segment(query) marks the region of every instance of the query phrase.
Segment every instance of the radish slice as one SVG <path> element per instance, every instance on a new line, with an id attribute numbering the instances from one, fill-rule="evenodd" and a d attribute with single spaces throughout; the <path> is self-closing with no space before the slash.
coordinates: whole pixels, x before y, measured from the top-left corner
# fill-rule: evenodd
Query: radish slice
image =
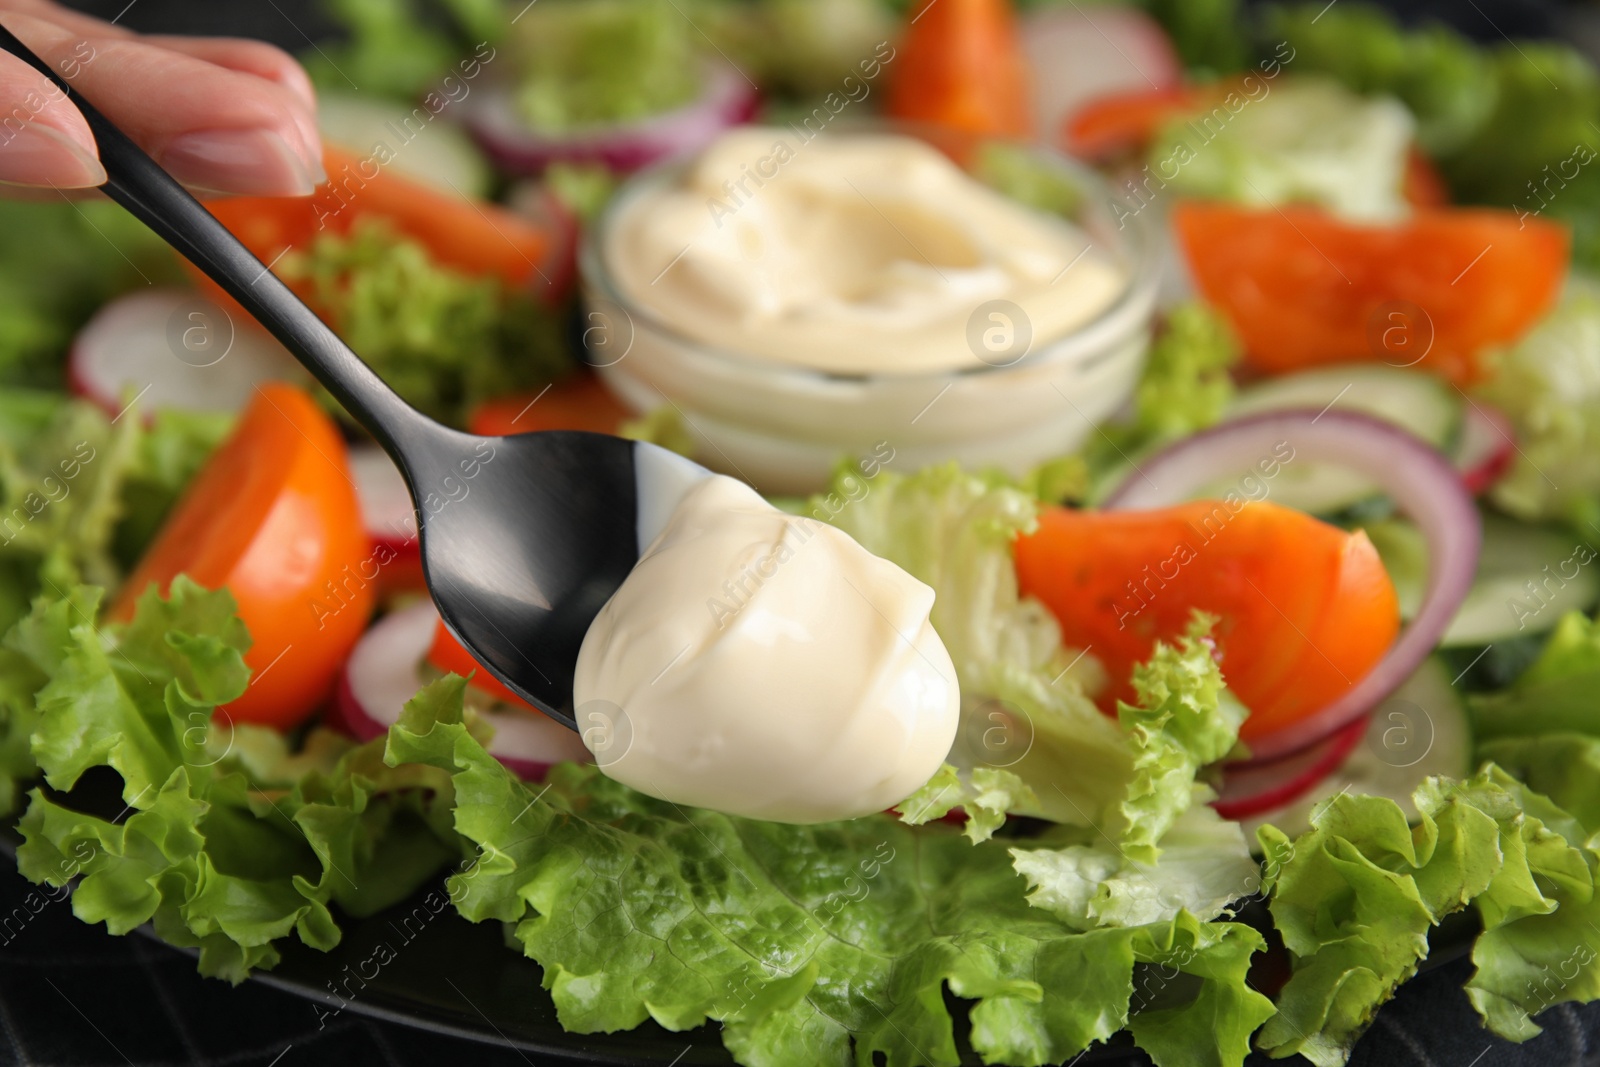
<path id="1" fill-rule="evenodd" d="M 518 114 L 510 91 L 504 86 L 486 87 L 473 94 L 464 105 L 462 122 L 497 166 L 512 174 L 537 175 L 553 162 L 597 162 L 617 172 L 630 172 L 674 154 L 691 152 L 708 145 L 722 130 L 750 119 L 759 103 L 755 88 L 741 71 L 726 63 L 708 64 L 700 98 L 681 108 L 640 121 L 594 127 L 564 135 L 541 134 L 528 126 Z"/>
<path id="2" fill-rule="evenodd" d="M 386 452 L 379 445 L 353 445 L 348 452 L 351 474 L 355 483 L 364 526 L 375 545 L 387 546 L 399 556 L 420 556 L 416 519 L 411 496 L 403 477 Z"/>
<path id="3" fill-rule="evenodd" d="M 303 382 L 306 373 L 282 345 L 253 325 L 234 318 L 193 290 L 155 290 L 125 296 L 104 306 L 75 337 L 67 360 L 71 391 L 92 401 L 114 416 L 125 410 L 134 397 L 145 411 L 165 409 L 228 413 L 242 410 L 259 384 L 274 381 Z"/>
<path id="4" fill-rule="evenodd" d="M 1465 408 L 1459 442 L 1453 452 L 1453 460 L 1468 490 L 1476 495 L 1484 492 L 1507 471 L 1515 451 L 1515 438 L 1509 419 L 1496 408 L 1477 400 L 1470 399 Z"/>
<path id="5" fill-rule="evenodd" d="M 367 741 L 384 733 L 397 721 L 404 706 L 425 683 L 422 668 L 438 622 L 438 612 L 430 602 L 423 602 L 384 617 L 361 638 L 344 667 L 336 695 L 332 722 L 359 739 Z M 507 710 L 482 714 L 495 732 L 487 750 L 521 778 L 539 779 L 557 762 L 590 760 L 577 734 L 537 711 Z"/>
<path id="6" fill-rule="evenodd" d="M 1294 447 L 1296 460 L 1342 465 L 1371 479 L 1421 529 L 1429 546 L 1429 573 L 1420 608 L 1379 663 L 1341 697 L 1320 711 L 1252 742 L 1251 763 L 1269 762 L 1303 750 L 1359 720 L 1413 674 L 1436 646 L 1471 588 L 1481 544 L 1481 519 L 1456 469 L 1436 450 L 1390 422 L 1351 411 L 1305 409 L 1268 412 L 1227 422 L 1180 441 L 1138 464 L 1138 469 L 1102 504 L 1106 510 L 1135 510 L 1161 507 L 1182 501 L 1229 473 L 1246 470 L 1286 441 Z"/>
<path id="7" fill-rule="evenodd" d="M 1223 818 L 1241 820 L 1276 809 L 1291 803 L 1311 790 L 1321 781 L 1340 767 L 1368 730 L 1368 717 L 1362 716 L 1319 743 L 1300 752 L 1270 763 L 1224 765 L 1223 785 L 1218 798 L 1212 805 Z"/>
<path id="8" fill-rule="evenodd" d="M 1039 140 L 1056 144 L 1067 119 L 1091 99 L 1112 93 L 1140 89 L 1161 89 L 1175 86 L 1182 81 L 1182 65 L 1164 31 L 1152 18 L 1128 6 L 1083 6 L 1044 8 L 1022 20 L 1021 39 L 1032 72 L 1033 108 Z"/>

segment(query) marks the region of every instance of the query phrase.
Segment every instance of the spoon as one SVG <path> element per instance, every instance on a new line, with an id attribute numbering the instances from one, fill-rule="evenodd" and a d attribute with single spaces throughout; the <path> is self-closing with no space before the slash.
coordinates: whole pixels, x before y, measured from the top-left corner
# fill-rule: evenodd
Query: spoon
<path id="1" fill-rule="evenodd" d="M 504 437 L 480 437 L 449 428 L 412 409 L 185 189 L 2 25 L 0 47 L 31 64 L 70 96 L 87 121 L 109 179 L 101 189 L 221 286 L 294 355 L 389 454 L 404 476 L 416 511 L 425 580 L 445 626 L 490 673 L 544 713 L 576 731 L 572 687 L 578 651 L 590 624 L 669 517 L 684 491 L 711 472 L 663 448 L 607 435 L 569 431 L 543 431 Z"/>

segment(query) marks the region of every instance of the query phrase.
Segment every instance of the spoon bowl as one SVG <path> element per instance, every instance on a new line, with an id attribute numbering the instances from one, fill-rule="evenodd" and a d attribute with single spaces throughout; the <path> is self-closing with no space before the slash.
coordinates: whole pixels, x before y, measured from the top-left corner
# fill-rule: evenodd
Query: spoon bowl
<path id="1" fill-rule="evenodd" d="M 438 444 L 414 450 L 404 470 L 418 509 L 423 567 L 427 583 L 445 626 L 499 680 L 547 714 L 576 729 L 571 690 L 574 668 L 586 630 L 660 529 L 685 487 L 710 472 L 657 446 L 599 434 L 552 430 L 491 439 L 439 428 Z"/>
<path id="2" fill-rule="evenodd" d="M 629 573 L 689 485 L 711 472 L 662 448 L 601 434 L 553 431 L 498 437 L 479 437 L 443 426 L 410 407 L 183 187 L 2 25 L 0 47 L 30 64 L 70 97 L 88 122 L 109 180 L 101 189 L 212 278 L 288 349 L 386 450 L 405 478 L 416 510 L 425 579 L 446 627 L 491 674 L 545 713 L 576 730 L 572 686 L 578 651 L 591 622 Z"/>

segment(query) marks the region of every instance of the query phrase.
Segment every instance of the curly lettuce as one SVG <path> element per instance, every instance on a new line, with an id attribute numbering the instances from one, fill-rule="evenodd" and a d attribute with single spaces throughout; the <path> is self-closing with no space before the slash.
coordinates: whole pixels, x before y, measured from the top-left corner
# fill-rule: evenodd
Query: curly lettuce
<path id="1" fill-rule="evenodd" d="M 1498 507 L 1525 521 L 1552 518 L 1586 521 L 1600 520 L 1600 466 L 1593 461 L 1600 448 L 1600 286 L 1585 278 L 1574 278 L 1556 309 L 1519 343 L 1490 354 L 1488 379 L 1478 391 L 1512 420 L 1518 444 L 1509 472 L 1491 487 L 1490 497 Z"/>
<path id="2" fill-rule="evenodd" d="M 381 219 L 360 219 L 347 235 L 321 234 L 308 249 L 283 257 L 280 274 L 307 287 L 313 304 L 381 377 L 416 409 L 453 425 L 463 426 L 471 410 L 482 401 L 541 386 L 567 373 L 573 366 L 556 316 L 528 293 L 514 290 L 497 277 L 474 278 L 434 262 L 423 245 L 399 234 Z M 338 414 L 344 410 L 330 400 L 329 405 Z"/>
<path id="3" fill-rule="evenodd" d="M 530 127 L 547 134 L 560 134 L 595 126 L 641 120 L 689 104 L 699 93 L 703 76 L 701 50 L 704 41 L 691 18 L 671 0 L 546 0 L 530 7 L 518 20 L 508 47 L 521 77 L 514 99 L 519 114 Z"/>
<path id="4" fill-rule="evenodd" d="M 945 992 L 972 1002 L 966 1042 L 990 1063 L 1061 1063 L 1126 1025 L 1161 1067 L 1242 1062 L 1250 1034 L 1272 1009 L 1245 981 L 1249 958 L 1263 946 L 1259 934 L 1242 924 L 1202 922 L 1184 911 L 1164 923 L 1079 932 L 1029 902 L 1001 842 L 970 843 L 948 828 L 912 828 L 886 815 L 811 827 L 756 821 L 660 802 L 610 781 L 592 766 L 560 765 L 542 788 L 522 783 L 489 756 L 462 723 L 460 700 L 412 705 L 391 732 L 387 757 L 392 764 L 424 763 L 453 775 L 456 830 L 477 848 L 476 861 L 448 882 L 452 898 L 467 919 L 507 923 L 514 943 L 540 964 L 563 1027 L 583 1033 L 628 1029 L 650 1019 L 673 1031 L 718 1021 L 725 1044 L 740 1062 L 768 1067 L 812 1067 L 873 1061 L 953 1067 L 961 1058 Z M 1141 962 L 1184 976 L 1184 993 L 1146 1006 L 1135 1001 L 1134 972 Z"/>
<path id="5" fill-rule="evenodd" d="M 250 640 L 228 594 L 207 592 L 180 576 L 165 599 L 147 593 L 128 624 L 96 624 L 101 591 L 82 586 L 57 599 L 42 597 L 3 642 L 7 686 L 27 694 L 22 717 L 13 712 L 4 725 L 5 745 L 25 736 L 50 791 L 32 789 L 20 821 L 19 871 L 32 881 L 60 887 L 78 878 L 72 897 L 75 915 L 119 935 L 149 922 L 168 943 L 198 949 L 200 972 L 236 982 L 279 959 L 278 942 L 292 934 L 311 947 L 330 950 L 341 938 L 331 907 L 357 915 L 373 913 L 404 899 L 462 853 L 449 822 L 452 797 L 449 778 L 422 766 L 387 767 L 378 742 L 363 746 L 318 733 L 297 758 L 264 729 L 213 721 L 217 708 L 243 694 L 250 677 L 242 657 Z M 108 820 L 75 809 L 71 790 L 97 767 L 117 771 L 126 818 Z M 459 703 L 461 679 L 440 689 Z"/>
<path id="6" fill-rule="evenodd" d="M 1409 111 L 1392 97 L 1360 97 L 1329 78 L 1289 78 L 1274 86 L 1262 81 L 1248 81 L 1252 93 L 1234 92 L 1212 110 L 1170 121 L 1157 133 L 1148 152 L 1152 162 L 1177 195 L 1226 200 L 1258 206 L 1308 202 L 1355 221 L 1382 222 L 1401 218 L 1410 210 L 1401 192 L 1415 127 Z"/>

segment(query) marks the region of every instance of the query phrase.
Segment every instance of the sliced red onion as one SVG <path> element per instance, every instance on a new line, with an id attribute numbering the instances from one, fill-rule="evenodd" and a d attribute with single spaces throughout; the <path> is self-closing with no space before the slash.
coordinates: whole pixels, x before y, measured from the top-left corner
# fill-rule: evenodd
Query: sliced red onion
<path id="1" fill-rule="evenodd" d="M 384 617 L 361 638 L 346 663 L 337 688 L 332 723 L 362 741 L 382 735 L 397 721 L 404 706 L 425 683 L 421 670 L 438 624 L 438 614 L 431 602 L 423 602 Z M 514 709 L 484 714 L 495 731 L 488 752 L 519 776 L 528 779 L 541 779 L 556 762 L 590 760 L 577 734 L 535 710 Z"/>
<path id="2" fill-rule="evenodd" d="M 700 97 L 681 108 L 639 121 L 588 128 L 566 134 L 542 134 L 529 127 L 518 114 L 511 87 L 497 86 L 474 93 L 465 104 L 462 123 L 500 169 L 513 174 L 537 175 L 553 162 L 597 162 L 617 172 L 630 172 L 672 155 L 695 151 L 709 144 L 721 131 L 752 118 L 760 101 L 756 90 L 743 73 L 727 63 L 708 64 Z"/>
<path id="3" fill-rule="evenodd" d="M 1515 436 L 1509 419 L 1499 409 L 1481 401 L 1469 398 L 1466 405 L 1460 439 L 1453 453 L 1453 460 L 1468 490 L 1474 493 L 1483 493 L 1507 471 L 1515 451 Z"/>
<path id="4" fill-rule="evenodd" d="M 1405 681 L 1434 649 L 1472 585 L 1481 543 L 1481 521 L 1472 498 L 1451 462 L 1421 440 L 1389 422 L 1358 412 L 1308 409 L 1267 412 L 1224 423 L 1183 440 L 1140 462 L 1137 469 L 1102 505 L 1107 510 L 1151 509 L 1178 503 L 1232 475 L 1251 470 L 1285 441 L 1294 449 L 1295 460 L 1342 465 L 1371 479 L 1421 529 L 1429 547 L 1429 573 L 1421 605 L 1382 660 L 1340 698 L 1312 715 L 1251 742 L 1251 763 L 1273 761 L 1307 748 L 1361 718 Z"/>
<path id="5" fill-rule="evenodd" d="M 1369 724 L 1369 716 L 1361 716 L 1326 739 L 1302 751 L 1269 763 L 1237 763 L 1224 765 L 1220 796 L 1211 804 L 1223 818 L 1241 820 L 1270 812 L 1294 802 L 1339 768 L 1365 735 Z"/>

